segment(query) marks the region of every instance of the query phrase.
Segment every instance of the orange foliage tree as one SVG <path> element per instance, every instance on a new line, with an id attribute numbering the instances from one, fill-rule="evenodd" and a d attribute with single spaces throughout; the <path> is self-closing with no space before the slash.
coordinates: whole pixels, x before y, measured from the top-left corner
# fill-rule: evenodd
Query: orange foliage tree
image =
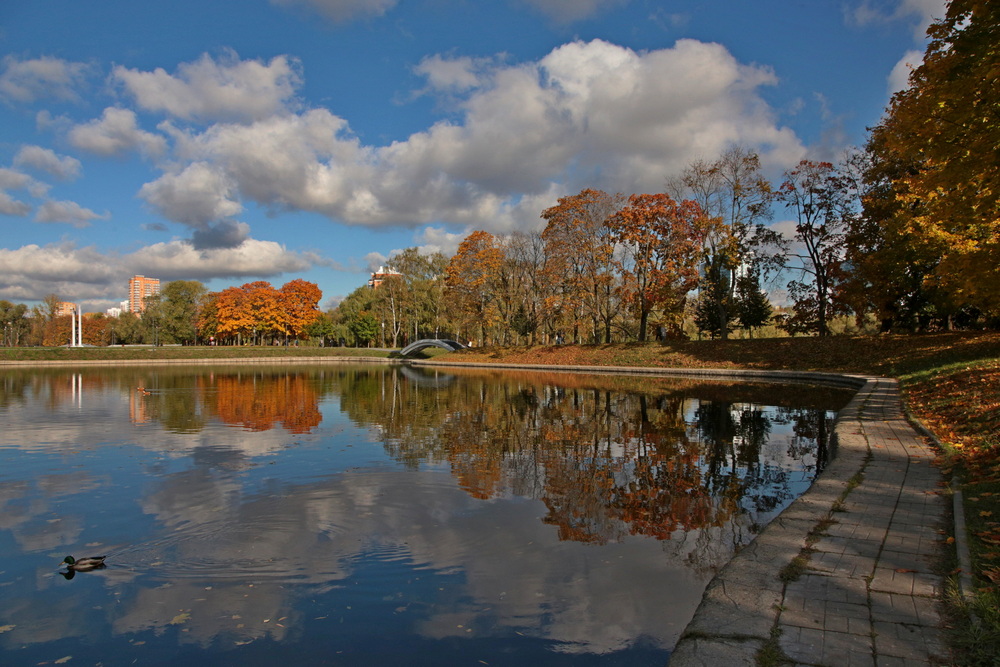
<path id="1" fill-rule="evenodd" d="M 286 336 L 296 339 L 306 338 L 306 329 L 321 314 L 317 306 L 323 294 L 316 284 L 300 279 L 296 279 L 283 285 L 278 292 L 278 305 L 280 309 L 280 322 Z"/>
<path id="2" fill-rule="evenodd" d="M 548 222 L 542 236 L 545 245 L 546 261 L 545 273 L 552 288 L 548 305 L 552 309 L 566 313 L 574 332 L 574 341 L 579 341 L 578 328 L 581 320 L 589 320 L 596 341 L 600 341 L 601 331 L 605 341 L 610 340 L 612 324 L 620 310 L 617 287 L 618 281 L 613 262 L 616 244 L 605 221 L 620 208 L 622 197 L 591 189 L 585 189 L 576 195 L 560 198 L 557 205 L 544 210 L 540 216 Z"/>
<path id="3" fill-rule="evenodd" d="M 695 202 L 686 200 L 679 203 L 666 194 L 637 194 L 629 197 L 628 204 L 608 220 L 612 239 L 623 249 L 616 262 L 623 280 L 622 295 L 638 316 L 638 339 L 641 343 L 647 339 L 647 328 L 650 316 L 656 308 L 663 314 L 664 323 L 675 330 L 679 329 L 687 293 L 696 287 L 699 275 L 698 270 L 702 246 L 707 233 L 720 222 L 709 218 Z"/>
<path id="4" fill-rule="evenodd" d="M 475 231 L 463 241 L 447 266 L 445 283 L 449 294 L 460 312 L 465 315 L 464 326 L 470 330 L 478 325 L 480 329 L 480 339 L 485 341 L 488 327 L 498 319 L 498 299 L 503 297 L 498 288 L 500 273 L 504 258 L 504 253 L 500 242 L 496 237 L 486 231 Z"/>

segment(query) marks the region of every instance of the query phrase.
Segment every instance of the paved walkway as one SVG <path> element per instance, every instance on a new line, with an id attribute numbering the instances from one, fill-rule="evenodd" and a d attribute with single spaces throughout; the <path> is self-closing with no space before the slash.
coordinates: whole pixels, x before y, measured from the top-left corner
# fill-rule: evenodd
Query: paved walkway
<path id="1" fill-rule="evenodd" d="M 940 550 L 946 510 L 941 473 L 932 466 L 933 452 L 903 417 L 896 381 L 884 378 L 869 379 L 837 421 L 837 457 L 809 490 L 774 521 L 711 582 L 698 609 L 672 656 L 670 667 L 737 665 L 754 665 L 761 649 L 777 660 L 799 665 L 853 666 L 858 665 L 949 665 L 937 607 L 943 580 L 932 571 Z"/>

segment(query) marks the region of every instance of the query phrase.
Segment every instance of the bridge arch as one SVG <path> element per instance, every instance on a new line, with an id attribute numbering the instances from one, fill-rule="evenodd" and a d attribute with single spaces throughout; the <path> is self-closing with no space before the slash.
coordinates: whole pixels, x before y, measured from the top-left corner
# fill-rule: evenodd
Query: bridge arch
<path id="1" fill-rule="evenodd" d="M 407 356 L 428 347 L 439 347 L 451 351 L 464 350 L 466 346 L 457 341 L 448 339 L 422 339 L 409 344 L 400 351 L 401 356 Z"/>

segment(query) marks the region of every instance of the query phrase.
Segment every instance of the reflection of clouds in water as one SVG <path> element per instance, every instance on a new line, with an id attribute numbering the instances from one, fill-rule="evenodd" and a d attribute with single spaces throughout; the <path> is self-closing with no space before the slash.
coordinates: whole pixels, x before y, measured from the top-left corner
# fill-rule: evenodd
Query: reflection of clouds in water
<path id="1" fill-rule="evenodd" d="M 21 481 L 0 483 L 0 529 L 10 530 L 23 551 L 39 551 L 51 549 L 76 541 L 83 531 L 82 520 L 75 514 L 54 514 L 52 500 L 94 490 L 106 482 L 82 471 L 73 473 L 43 475 L 30 482 Z"/>
<path id="2" fill-rule="evenodd" d="M 243 640 L 277 632 L 262 619 L 293 615 L 290 596 L 314 594 L 352 575 L 354 564 L 371 552 L 393 553 L 395 558 L 408 556 L 414 568 L 434 572 L 463 572 L 464 587 L 447 589 L 427 614 L 415 620 L 414 631 L 431 638 L 469 636 L 464 630 L 508 628 L 566 644 L 568 649 L 601 653 L 625 647 L 639 635 L 652 637 L 669 647 L 693 610 L 669 603 L 684 576 L 671 576 L 670 566 L 659 543 L 650 540 L 598 549 L 575 543 L 552 543 L 554 529 L 538 521 L 545 508 L 534 502 L 484 502 L 471 499 L 450 477 L 434 473 L 369 470 L 343 474 L 316 484 L 275 489 L 272 494 L 241 498 L 231 479 L 190 472 L 168 476 L 144 502 L 144 508 L 178 530 L 169 548 L 177 563 L 166 564 L 163 576 L 179 575 L 170 589 L 145 589 L 121 600 L 127 620 L 115 621 L 116 631 L 128 632 L 165 626 L 182 609 L 191 614 L 191 640 L 207 644 L 215 634 Z M 685 597 L 696 602 L 703 582 L 692 581 Z M 243 575 L 255 580 L 252 589 L 246 587 Z M 211 580 L 211 591 L 201 590 Z M 150 578 L 159 579 L 154 567 Z"/>
<path id="3" fill-rule="evenodd" d="M 112 627 L 114 634 L 131 634 L 151 630 L 160 634 L 173 625 L 184 628 L 178 634 L 179 643 L 207 647 L 214 642 L 224 642 L 230 645 L 268 636 L 277 642 L 285 639 L 290 629 L 295 627 L 299 614 L 287 607 L 288 592 L 281 586 L 264 584 L 216 585 L 181 580 L 174 584 L 168 584 L 155 588 L 140 588 L 135 596 L 125 601 L 127 611 L 113 619 Z"/>
<path id="4" fill-rule="evenodd" d="M 121 396 L 101 395 L 102 408 L 96 405 L 83 417 L 75 411 L 46 412 L 41 405 L 38 410 L 19 411 L 15 414 L 4 414 L 6 425 L 19 433 L 19 440 L 0 443 L 0 448 L 16 449 L 28 453 L 54 453 L 74 456 L 108 446 L 118 447 L 131 445 L 173 457 L 187 456 L 202 448 L 228 449 L 248 457 L 273 454 L 286 445 L 291 435 L 279 428 L 255 433 L 251 439 L 242 428 L 217 428 L 189 433 L 166 432 L 155 424 L 131 424 L 128 420 L 128 407 Z"/>

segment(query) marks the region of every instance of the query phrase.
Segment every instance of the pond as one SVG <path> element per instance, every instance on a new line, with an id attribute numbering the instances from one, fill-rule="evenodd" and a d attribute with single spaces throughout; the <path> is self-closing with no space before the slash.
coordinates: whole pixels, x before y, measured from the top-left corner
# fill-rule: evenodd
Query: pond
<path id="1" fill-rule="evenodd" d="M 327 364 L 314 366 L 118 367 L 0 372 L 0 663 L 7 665 L 66 664 L 216 665 L 220 664 L 511 665 L 664 664 L 711 577 L 734 553 L 805 489 L 830 456 L 831 423 L 852 392 L 805 385 L 743 384 L 660 377 L 511 372 L 400 366 Z M 69 575 L 59 566 L 65 556 L 107 555 L 106 568 Z"/>

